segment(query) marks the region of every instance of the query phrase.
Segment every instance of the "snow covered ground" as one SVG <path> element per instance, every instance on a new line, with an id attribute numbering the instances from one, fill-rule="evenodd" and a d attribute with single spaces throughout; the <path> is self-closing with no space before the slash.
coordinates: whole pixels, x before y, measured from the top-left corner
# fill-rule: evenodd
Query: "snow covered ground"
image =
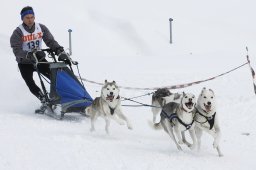
<path id="1" fill-rule="evenodd" d="M 126 107 L 122 108 L 133 125 L 133 130 L 129 130 L 124 126 L 120 126 L 111 121 L 110 135 L 106 135 L 104 129 L 104 120 L 99 118 L 96 124 L 96 132 L 90 133 L 90 120 L 77 114 L 68 114 L 63 121 L 57 121 L 43 115 L 35 115 L 33 110 L 41 104 L 30 93 L 21 77 L 9 43 L 9 38 L 15 28 L 21 23 L 19 12 L 24 6 L 31 5 L 34 9 L 36 16 L 36 21 L 45 24 L 50 30 L 60 44 L 68 48 L 68 28 L 73 29 L 73 59 L 79 61 L 80 70 L 82 77 L 102 83 L 105 79 L 114 80 L 120 85 L 135 87 L 158 87 L 185 83 L 205 79 L 224 72 L 246 62 L 246 52 L 245 47 L 249 46 L 249 54 L 254 68 L 256 68 L 256 35 L 255 12 L 254 8 L 256 4 L 253 0 L 232 0 L 223 1 L 219 0 L 211 1 L 195 0 L 190 2 L 173 0 L 128 0 L 124 1 L 112 0 L 82 0 L 66 1 L 60 0 L 52 1 L 48 0 L 34 2 L 13 0 L 4 2 L 4 6 L 0 11 L 0 15 L 2 22 L 0 37 L 0 53 L 2 57 L 0 71 L 1 80 L 0 89 L 0 170 L 32 170 L 81 169 L 103 170 L 118 169 L 122 170 L 189 169 L 194 170 L 205 169 L 214 170 L 218 169 L 249 170 L 255 169 L 254 157 L 256 150 L 256 115 L 256 98 L 253 90 L 251 74 L 248 65 L 227 75 L 209 82 L 183 89 L 173 90 L 179 92 L 186 91 L 198 95 L 203 87 L 211 88 L 215 91 L 218 102 L 218 112 L 222 131 L 221 148 L 225 156 L 220 158 L 212 147 L 212 138 L 206 133 L 203 137 L 201 152 L 192 151 L 185 147 L 183 152 L 178 151 L 168 136 L 162 131 L 153 131 L 148 124 L 148 120 L 152 120 L 151 108 L 143 107 L 138 108 Z M 100 86 L 92 84 L 84 83 L 88 91 L 93 97 L 99 96 Z M 148 91 L 134 91 L 121 89 L 121 94 L 125 97 L 131 97 L 147 93 Z M 173 44 L 169 44 L 169 17 L 174 18 L 173 25 Z M 151 95 L 137 100 L 149 104 Z M 122 104 L 134 104 L 128 102 Z"/>

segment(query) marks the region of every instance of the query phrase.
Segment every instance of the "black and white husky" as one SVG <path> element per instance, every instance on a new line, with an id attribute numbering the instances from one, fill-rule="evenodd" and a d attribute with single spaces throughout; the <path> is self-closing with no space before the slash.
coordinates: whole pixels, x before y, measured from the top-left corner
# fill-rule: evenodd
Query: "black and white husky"
<path id="1" fill-rule="evenodd" d="M 94 124 L 96 119 L 100 116 L 104 118 L 106 123 L 105 127 L 106 133 L 109 133 L 110 118 L 114 120 L 121 125 L 123 125 L 125 121 L 129 129 L 133 129 L 129 121 L 126 117 L 122 112 L 121 107 L 121 100 L 119 94 L 120 90 L 115 81 L 109 83 L 106 79 L 104 84 L 101 90 L 101 95 L 100 97 L 96 97 L 93 102 L 92 105 L 86 108 L 86 113 L 90 114 L 91 120 L 91 131 L 95 130 Z"/>
<path id="2" fill-rule="evenodd" d="M 200 95 L 199 95 L 196 107 L 196 111 L 195 118 L 196 125 L 195 129 L 197 140 L 198 150 L 200 149 L 202 132 L 204 131 L 211 135 L 214 139 L 213 146 L 217 151 L 219 156 L 223 156 L 223 155 L 220 150 L 219 143 L 221 134 L 219 125 L 218 116 L 216 112 L 216 104 L 215 95 L 213 91 L 214 90 L 203 88 Z"/>
<path id="3" fill-rule="evenodd" d="M 164 128 L 165 131 L 171 138 L 175 143 L 178 149 L 178 150 L 182 150 L 180 144 L 186 144 L 189 148 L 194 149 L 196 145 L 196 138 L 194 128 L 195 124 L 194 123 L 194 115 L 196 100 L 194 95 L 189 93 L 185 94 L 184 92 L 183 94 L 180 103 L 172 102 L 167 103 L 169 104 L 164 105 L 160 115 L 161 119 L 159 123 L 155 123 L 154 126 L 156 130 L 160 125 Z M 185 140 L 185 131 L 189 130 L 189 132 L 193 142 L 193 144 L 191 144 Z M 175 138 L 174 132 L 175 132 L 176 136 Z"/>
<path id="4" fill-rule="evenodd" d="M 156 123 L 156 119 L 157 115 L 161 112 L 163 106 L 168 103 L 170 102 L 174 102 L 181 97 L 181 95 L 177 93 L 172 93 L 166 88 L 160 88 L 155 91 L 152 96 L 152 105 L 151 110 L 153 114 L 153 123 Z M 178 103 L 181 101 L 177 101 Z"/>

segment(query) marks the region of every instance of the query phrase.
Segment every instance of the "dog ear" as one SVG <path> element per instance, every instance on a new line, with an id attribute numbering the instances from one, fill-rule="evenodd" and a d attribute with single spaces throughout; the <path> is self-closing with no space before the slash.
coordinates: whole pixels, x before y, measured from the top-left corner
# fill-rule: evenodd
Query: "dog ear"
<path id="1" fill-rule="evenodd" d="M 203 87 L 202 91 L 201 89 L 201 95 L 200 93 L 201 97 L 206 89 L 206 87 Z"/>
<path id="2" fill-rule="evenodd" d="M 105 83 L 107 83 L 107 79 L 105 79 Z"/>
<path id="3" fill-rule="evenodd" d="M 116 81 L 115 83 L 114 79 L 112 83 L 116 84 Z"/>
<path id="4" fill-rule="evenodd" d="M 174 94 L 174 100 L 176 100 L 180 98 L 181 96 L 181 94 L 175 93 Z"/>
<path id="5" fill-rule="evenodd" d="M 203 93 L 206 89 L 206 87 L 203 87 L 202 92 Z"/>
<path id="6" fill-rule="evenodd" d="M 183 93 L 183 97 L 184 96 L 187 94 L 183 91 L 182 95 Z"/>
<path id="7" fill-rule="evenodd" d="M 215 97 L 215 94 L 213 90 L 211 89 L 208 90 L 211 91 Z"/>
<path id="8" fill-rule="evenodd" d="M 160 98 L 161 103 L 159 104 L 163 106 L 166 105 L 166 100 L 163 96 L 163 98 Z"/>

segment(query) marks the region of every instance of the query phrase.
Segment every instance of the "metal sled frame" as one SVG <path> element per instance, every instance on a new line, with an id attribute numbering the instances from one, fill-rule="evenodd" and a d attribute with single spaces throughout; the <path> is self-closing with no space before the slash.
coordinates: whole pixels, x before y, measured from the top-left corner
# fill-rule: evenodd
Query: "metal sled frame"
<path id="1" fill-rule="evenodd" d="M 71 64 L 69 64 L 69 67 L 63 62 L 57 62 L 54 52 L 50 49 L 42 49 L 42 51 L 44 51 L 48 53 L 48 55 L 50 55 L 53 60 L 53 62 L 41 62 L 37 60 L 35 53 L 34 52 L 34 57 L 36 61 L 34 65 L 35 68 L 39 78 L 41 86 L 46 102 L 46 107 L 43 113 L 41 113 L 59 120 L 63 119 L 65 113 L 67 113 L 76 112 L 86 116 L 85 111 L 85 106 L 84 108 L 70 109 L 70 107 L 76 104 L 82 103 L 85 102 L 89 102 L 86 99 L 69 102 L 62 104 L 61 105 L 61 113 L 59 114 L 58 115 L 55 111 L 56 107 L 61 103 L 56 103 L 56 99 L 51 99 L 49 94 L 45 87 L 42 75 L 39 70 L 37 66 L 39 64 L 48 64 L 50 70 L 54 68 L 60 69 L 62 68 L 69 68 L 71 72 L 73 73 L 73 70 Z M 76 65 L 79 64 L 75 61 L 72 61 L 70 58 L 72 64 Z M 81 85 L 85 88 L 82 82 L 81 81 Z"/>

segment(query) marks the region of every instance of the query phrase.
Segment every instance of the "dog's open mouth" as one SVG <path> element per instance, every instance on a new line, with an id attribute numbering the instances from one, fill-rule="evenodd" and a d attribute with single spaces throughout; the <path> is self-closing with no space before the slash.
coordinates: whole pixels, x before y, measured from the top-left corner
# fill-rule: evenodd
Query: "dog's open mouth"
<path id="1" fill-rule="evenodd" d="M 191 102 L 185 103 L 185 104 L 188 109 L 192 109 L 194 105 L 194 103 L 190 101 Z"/>
<path id="2" fill-rule="evenodd" d="M 211 110 L 211 105 L 208 105 L 204 104 L 204 105 L 206 112 L 210 112 Z"/>
<path id="3" fill-rule="evenodd" d="M 113 95 L 107 95 L 106 100 L 109 100 L 111 103 L 113 101 L 115 96 Z"/>

